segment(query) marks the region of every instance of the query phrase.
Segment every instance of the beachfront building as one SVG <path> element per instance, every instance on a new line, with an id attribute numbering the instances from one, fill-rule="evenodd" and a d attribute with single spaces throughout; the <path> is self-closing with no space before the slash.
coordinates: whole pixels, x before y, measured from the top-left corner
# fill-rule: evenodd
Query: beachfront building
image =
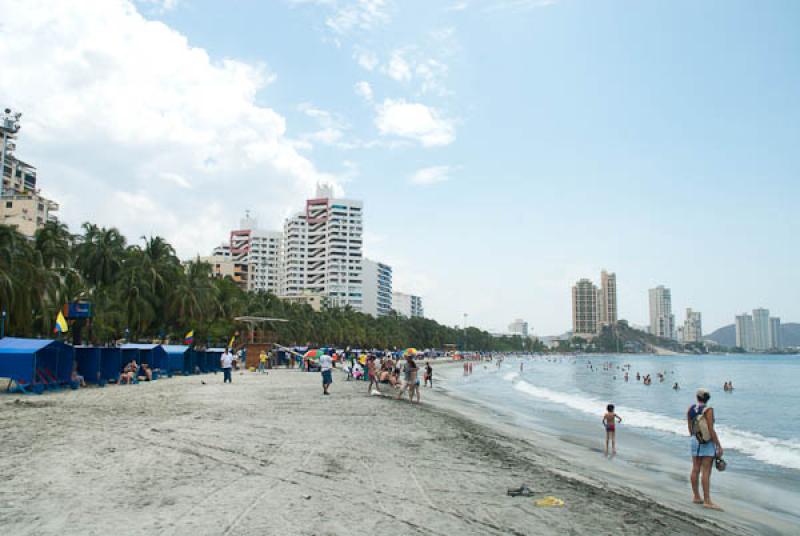
<path id="1" fill-rule="evenodd" d="M 280 296 L 290 298 L 308 294 L 324 296 L 329 307 L 344 307 L 349 306 L 358 311 L 363 309 L 362 249 L 363 241 L 363 205 L 361 201 L 335 198 L 331 187 L 319 185 L 315 198 L 307 200 L 305 211 L 297 213 L 285 222 L 283 236 L 283 253 L 280 283 Z"/>
<path id="2" fill-rule="evenodd" d="M 56 221 L 55 212 L 59 209 L 58 204 L 44 197 L 37 188 L 37 172 L 35 167 L 19 159 L 15 155 L 17 133 L 20 129 L 19 120 L 21 114 L 6 110 L 0 117 L 0 173 L 2 177 L 0 184 L 0 224 L 11 226 L 26 237 L 30 238 L 49 221 Z"/>
<path id="3" fill-rule="evenodd" d="M 291 303 L 303 305 L 308 305 L 313 311 L 318 312 L 327 307 L 327 297 L 320 294 L 311 293 L 311 292 L 304 291 L 299 294 L 288 296 L 278 296 L 279 299 Z"/>
<path id="4" fill-rule="evenodd" d="M 753 330 L 753 350 L 764 351 L 770 349 L 770 344 L 769 317 L 769 310 L 764 308 L 758 308 L 753 310 L 752 314 Z"/>
<path id="5" fill-rule="evenodd" d="M 209 264 L 211 267 L 212 276 L 216 278 L 222 278 L 229 277 L 234 278 L 235 272 L 235 263 L 231 260 L 230 256 L 226 257 L 222 255 L 211 255 L 207 256 L 201 256 L 196 258 L 197 262 L 203 262 Z"/>
<path id="6" fill-rule="evenodd" d="M 686 313 L 686 318 L 683 327 L 683 332 L 684 340 L 680 342 L 691 343 L 698 343 L 702 341 L 702 317 L 700 312 L 694 311 L 690 308 L 687 308 Z"/>
<path id="7" fill-rule="evenodd" d="M 362 311 L 375 317 L 388 315 L 392 309 L 392 269 L 389 265 L 376 261 L 364 258 L 362 263 L 363 285 L 363 306 Z"/>
<path id="8" fill-rule="evenodd" d="M 746 313 L 744 313 L 735 317 L 736 346 L 745 350 L 750 351 L 754 349 L 754 328 L 753 317 Z"/>
<path id="9" fill-rule="evenodd" d="M 245 217 L 241 220 L 239 229 L 231 231 L 228 249 L 233 272 L 232 277 L 243 290 L 252 291 L 263 291 L 277 294 L 279 290 L 279 281 L 281 261 L 281 243 L 283 236 L 282 232 L 259 229 L 257 220 L 246 213 Z"/>
<path id="10" fill-rule="evenodd" d="M 675 339 L 675 322 L 671 307 L 671 290 L 661 285 L 657 287 L 649 290 L 650 333 L 656 336 L 669 339 Z"/>
<path id="11" fill-rule="evenodd" d="M 529 338 L 529 327 L 528 322 L 521 319 L 515 319 L 508 327 L 509 334 L 513 335 L 517 335 L 525 338 Z"/>
<path id="12" fill-rule="evenodd" d="M 618 320 L 616 274 L 614 273 L 609 273 L 605 270 L 601 271 L 601 285 L 599 290 L 598 303 L 598 330 L 605 326 L 612 326 L 616 324 Z"/>
<path id="13" fill-rule="evenodd" d="M 600 296 L 600 290 L 588 279 L 584 279 L 579 280 L 572 288 L 573 333 L 575 337 L 590 338 L 595 336 L 598 332 L 598 300 Z"/>
<path id="14" fill-rule="evenodd" d="M 780 318 L 776 317 L 770 317 L 769 320 L 770 345 L 770 349 L 779 350 L 783 348 L 781 333 L 781 322 Z"/>
<path id="15" fill-rule="evenodd" d="M 400 292 L 392 292 L 392 309 L 398 314 L 407 318 L 420 317 L 424 317 L 424 311 L 421 297 Z"/>

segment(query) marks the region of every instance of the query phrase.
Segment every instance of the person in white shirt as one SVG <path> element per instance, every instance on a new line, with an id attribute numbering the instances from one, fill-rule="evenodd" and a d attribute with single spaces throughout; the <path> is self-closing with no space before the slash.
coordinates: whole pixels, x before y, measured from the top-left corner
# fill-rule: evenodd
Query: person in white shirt
<path id="1" fill-rule="evenodd" d="M 331 356 L 325 354 L 320 357 L 320 368 L 322 377 L 323 391 L 323 395 L 329 395 L 328 391 L 329 387 L 332 383 L 332 368 L 333 364 Z"/>
<path id="2" fill-rule="evenodd" d="M 224 383 L 232 383 L 232 368 L 234 357 L 230 350 L 226 349 L 222 355 L 220 361 L 221 366 L 224 376 Z"/>

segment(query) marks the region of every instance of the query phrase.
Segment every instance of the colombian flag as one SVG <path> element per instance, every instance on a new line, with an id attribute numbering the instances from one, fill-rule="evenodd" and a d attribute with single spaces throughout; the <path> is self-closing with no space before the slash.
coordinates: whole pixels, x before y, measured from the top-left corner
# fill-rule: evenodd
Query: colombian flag
<path id="1" fill-rule="evenodd" d="M 185 335 L 184 342 L 185 345 L 189 345 L 193 344 L 193 338 L 194 334 L 193 330 L 191 330 Z"/>
<path id="2" fill-rule="evenodd" d="M 61 311 L 59 311 L 55 322 L 54 333 L 63 333 L 68 332 L 68 325 L 66 320 Z"/>

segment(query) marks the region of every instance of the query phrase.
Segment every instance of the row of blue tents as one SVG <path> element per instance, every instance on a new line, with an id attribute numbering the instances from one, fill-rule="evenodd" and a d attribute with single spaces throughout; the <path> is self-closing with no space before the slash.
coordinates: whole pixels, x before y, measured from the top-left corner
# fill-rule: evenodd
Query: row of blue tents
<path id="1" fill-rule="evenodd" d="M 9 378 L 8 389 L 23 392 L 41 393 L 46 389 L 59 388 L 71 384 L 73 367 L 77 366 L 77 371 L 86 382 L 102 386 L 109 382 L 118 382 L 124 367 L 134 359 L 139 365 L 146 364 L 153 372 L 155 377 L 172 375 L 216 372 L 220 370 L 220 358 L 225 348 L 210 348 L 206 350 L 197 350 L 189 346 L 181 345 L 141 344 L 130 343 L 115 347 L 70 346 L 58 340 L 32 339 L 5 337 L 0 340 L 0 378 Z"/>

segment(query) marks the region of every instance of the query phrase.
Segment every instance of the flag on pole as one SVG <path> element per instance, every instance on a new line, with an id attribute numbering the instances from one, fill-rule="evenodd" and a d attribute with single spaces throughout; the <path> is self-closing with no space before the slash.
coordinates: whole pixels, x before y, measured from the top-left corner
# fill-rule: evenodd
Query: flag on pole
<path id="1" fill-rule="evenodd" d="M 228 346 L 229 350 L 233 348 L 236 337 L 236 336 L 235 332 L 230 339 Z"/>
<path id="2" fill-rule="evenodd" d="M 61 311 L 59 311 L 55 322 L 54 333 L 61 334 L 59 333 L 64 333 L 68 332 L 68 325 L 66 320 Z"/>
<path id="3" fill-rule="evenodd" d="M 193 330 L 191 330 L 185 335 L 184 342 L 185 345 L 189 345 L 193 344 L 194 338 L 194 334 Z"/>

